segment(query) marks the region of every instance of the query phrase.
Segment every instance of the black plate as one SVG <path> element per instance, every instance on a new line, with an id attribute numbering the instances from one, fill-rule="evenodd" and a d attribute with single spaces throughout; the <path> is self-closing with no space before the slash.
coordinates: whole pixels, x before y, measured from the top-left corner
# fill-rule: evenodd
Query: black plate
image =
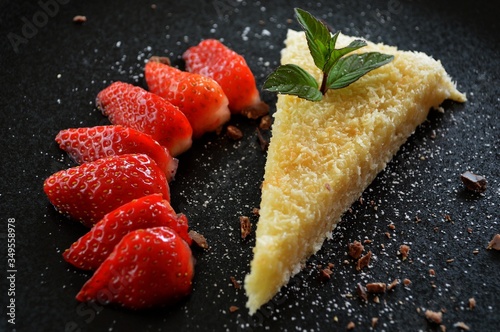
<path id="1" fill-rule="evenodd" d="M 260 2 L 233 0 L 159 2 L 128 2 L 45 0 L 39 1 L 11 1 L 0 5 L 0 77 L 2 179 L 0 184 L 2 256 L 7 258 L 8 221 L 15 225 L 15 267 L 9 268 L 4 257 L 2 275 L 15 275 L 15 283 L 2 276 L 2 330 L 90 331 L 265 330 L 344 330 L 351 320 L 358 330 L 369 330 L 372 317 L 379 317 L 377 331 L 440 330 L 424 318 L 424 310 L 444 311 L 442 324 L 454 331 L 453 324 L 462 321 L 475 331 L 495 331 L 500 320 L 500 253 L 484 249 L 494 234 L 499 232 L 499 118 L 500 41 L 498 37 L 498 5 L 484 1 L 455 1 L 445 6 L 436 1 L 336 1 L 331 3 L 287 1 Z M 85 232 L 84 227 L 57 214 L 42 192 L 42 181 L 53 172 L 73 165 L 52 139 L 61 128 L 106 124 L 107 120 L 94 108 L 95 95 L 112 81 L 120 80 L 144 86 L 142 72 L 144 60 L 153 55 L 168 55 L 181 67 L 180 54 L 203 38 L 218 38 L 245 56 L 260 85 L 278 62 L 287 28 L 299 28 L 293 19 L 293 6 L 299 6 L 325 19 L 329 24 L 342 32 L 429 54 L 441 61 L 469 99 L 466 104 L 444 103 L 445 113 L 433 112 L 363 195 L 364 204 L 356 203 L 321 250 L 275 299 L 252 318 L 247 314 L 244 290 L 232 287 L 231 275 L 241 282 L 248 271 L 254 239 L 240 240 L 239 216 L 246 215 L 256 222 L 251 210 L 258 205 L 265 158 L 254 131 L 258 123 L 235 116 L 230 122 L 243 130 L 245 137 L 236 143 L 223 135 L 207 135 L 180 159 L 179 173 L 171 187 L 173 207 L 189 216 L 192 228 L 206 235 L 211 250 L 195 252 L 197 263 L 193 294 L 178 306 L 143 312 L 133 312 L 114 307 L 90 306 L 76 302 L 74 296 L 90 275 L 74 269 L 63 261 L 60 253 Z M 356 284 L 375 281 L 390 282 L 396 278 L 412 280 L 408 287 L 401 286 L 364 304 L 356 295 Z M 348 242 L 367 239 L 374 241 L 365 247 L 375 255 L 370 268 L 357 273 L 345 250 Z M 490 186 L 483 196 L 466 191 L 458 176 L 467 169 L 486 176 Z M 334 263 L 332 280 L 319 282 L 317 264 Z M 396 253 L 402 243 L 411 246 L 409 260 L 402 262 Z M 11 299 L 15 300 L 15 326 L 7 322 L 9 309 L 4 310 Z M 76 15 L 87 15 L 87 22 L 78 25 L 71 20 Z M 273 106 L 275 95 L 263 93 L 264 100 Z M 477 301 L 476 309 L 469 309 L 469 297 Z M 434 269 L 437 275 L 430 277 L 428 270 Z M 229 313 L 230 306 L 241 308 Z M 393 222 L 396 230 L 387 228 Z"/>

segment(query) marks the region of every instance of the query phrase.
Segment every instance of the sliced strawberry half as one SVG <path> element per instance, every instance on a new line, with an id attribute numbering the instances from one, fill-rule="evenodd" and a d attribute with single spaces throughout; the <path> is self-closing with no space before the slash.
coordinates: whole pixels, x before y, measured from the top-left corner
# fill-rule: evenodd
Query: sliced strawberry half
<path id="1" fill-rule="evenodd" d="M 153 228 L 136 230 L 125 235 L 115 247 L 113 251 L 84 285 L 76 297 L 79 302 L 96 301 L 102 304 L 117 304 L 130 309 L 143 309 L 156 306 L 173 304 L 191 293 L 192 285 L 192 280 L 194 273 L 194 265 L 191 250 L 187 243 L 178 236 L 176 232 L 167 227 L 155 227 Z"/>
<path id="2" fill-rule="evenodd" d="M 103 218 L 105 214 L 134 199 L 156 193 L 162 194 L 166 200 L 170 200 L 169 189 L 165 174 L 158 166 L 155 161 L 145 154 L 129 154 L 104 158 L 75 167 L 57 172 L 44 181 L 44 191 L 51 202 L 59 212 L 78 220 L 89 228 Z"/>
<path id="3" fill-rule="evenodd" d="M 186 69 L 191 72 L 196 73 L 212 78 L 219 83 L 229 100 L 229 107 L 233 113 L 239 113 L 244 109 L 260 103 L 260 97 L 259 92 L 256 86 L 255 78 L 244 58 L 240 55 L 227 47 L 219 41 L 214 39 L 207 39 L 190 48 L 182 55 L 186 63 Z"/>
<path id="4" fill-rule="evenodd" d="M 121 82 L 115 82 L 100 92 L 97 97 L 96 102 L 98 108 L 108 117 L 112 124 L 121 125 L 135 129 L 150 135 L 157 141 L 168 149 L 171 155 L 175 157 L 190 148 L 192 143 L 192 129 L 186 116 L 174 105 L 162 98 L 137 86 Z"/>
<path id="5" fill-rule="evenodd" d="M 228 107 L 228 100 L 219 84 L 211 78 L 193 73 L 185 72 L 161 62 L 158 57 L 152 57 L 145 66 L 145 77 L 149 90 L 170 102 L 179 108 L 187 117 L 192 127 L 194 137 L 199 137 L 208 132 L 214 131 L 229 120 L 231 114 Z"/>
<path id="6" fill-rule="evenodd" d="M 132 154 L 146 154 L 152 158 L 165 173 L 168 181 L 170 181 L 174 178 L 178 164 L 178 160 L 172 157 L 167 149 L 162 146 L 149 135 L 134 129 L 118 125 L 102 126 L 78 128 L 73 128 L 62 130 L 58 133 L 55 139 L 61 149 L 67 152 L 74 161 L 80 164 L 115 155 Z"/>
<path id="7" fill-rule="evenodd" d="M 64 259 L 69 263 L 80 269 L 89 270 L 96 270 L 101 264 L 111 253 L 116 245 L 125 235 L 134 230 L 141 229 L 164 226 L 170 227 L 173 230 L 184 240 L 190 245 L 192 241 L 188 233 L 188 221 L 185 215 L 176 213 L 169 203 L 159 194 L 154 194 L 133 200 L 119 207 L 106 215 L 98 223 L 94 225 L 90 231 L 75 242 L 63 254 Z"/>

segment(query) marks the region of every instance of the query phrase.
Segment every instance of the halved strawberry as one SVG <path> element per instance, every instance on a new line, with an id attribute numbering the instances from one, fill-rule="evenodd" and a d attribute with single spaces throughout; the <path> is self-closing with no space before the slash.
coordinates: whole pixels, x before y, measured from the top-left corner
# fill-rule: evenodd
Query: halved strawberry
<path id="1" fill-rule="evenodd" d="M 150 92 L 156 94 L 170 102 L 176 106 L 186 115 L 192 127 L 194 137 L 200 137 L 206 132 L 214 131 L 229 120 L 231 114 L 228 107 L 228 100 L 219 84 L 212 79 L 208 77 L 197 74 L 182 71 L 167 64 L 161 63 L 160 57 L 152 57 L 145 66 L 145 78 Z"/>
<path id="2" fill-rule="evenodd" d="M 98 223 L 94 225 L 90 231 L 75 242 L 63 254 L 64 259 L 76 267 L 87 270 L 96 270 L 101 264 L 111 253 L 116 245 L 125 235 L 134 230 L 163 226 L 167 226 L 176 232 L 184 240 L 190 245 L 192 241 L 188 234 L 188 222 L 186 216 L 182 214 L 176 214 L 174 210 L 161 194 L 152 194 L 132 201 L 121 206 L 105 215 Z"/>
<path id="3" fill-rule="evenodd" d="M 86 163 L 79 166 L 57 172 L 44 181 L 44 190 L 50 201 L 59 212 L 78 220 L 88 227 L 92 226 L 101 219 L 105 214 L 134 199 L 156 193 L 162 194 L 165 199 L 170 200 L 169 189 L 165 174 L 149 156 L 142 154 L 128 154 L 99 159 L 93 162 Z"/>
<path id="4" fill-rule="evenodd" d="M 187 243 L 168 227 L 156 227 L 147 229 L 141 229 L 130 232 L 118 243 L 111 254 L 101 265 L 94 274 L 84 285 L 75 298 L 79 301 L 97 301 L 101 304 L 117 304 L 130 309 L 143 309 L 155 306 L 172 304 L 190 294 L 192 287 L 192 280 L 194 273 L 194 265 L 191 250 Z"/>
<path id="5" fill-rule="evenodd" d="M 157 141 L 168 149 L 172 156 L 176 156 L 190 148 L 192 143 L 192 129 L 186 116 L 174 105 L 162 98 L 139 87 L 129 84 L 121 82 L 115 82 L 100 92 L 97 97 L 96 102 L 97 106 L 104 114 L 108 116 L 111 123 L 128 127 L 135 129 L 150 135 Z"/>
<path id="6" fill-rule="evenodd" d="M 229 107 L 233 113 L 239 113 L 245 108 L 254 106 L 260 102 L 260 96 L 256 84 L 254 76 L 244 58 L 239 54 L 228 48 L 219 41 L 214 39 L 207 39 L 190 48 L 182 55 L 186 63 L 186 69 L 191 72 L 200 74 L 212 78 L 219 83 L 229 100 Z"/>
<path id="7" fill-rule="evenodd" d="M 178 166 L 178 160 L 172 157 L 167 149 L 154 140 L 151 136 L 131 128 L 124 127 L 119 125 L 112 125 L 110 126 L 102 126 L 64 129 L 59 132 L 55 139 L 61 149 L 67 152 L 72 159 L 79 164 L 94 161 L 98 159 L 114 155 L 131 154 L 146 154 L 152 158 L 165 173 L 167 177 L 167 181 L 171 181 L 174 177 Z"/>

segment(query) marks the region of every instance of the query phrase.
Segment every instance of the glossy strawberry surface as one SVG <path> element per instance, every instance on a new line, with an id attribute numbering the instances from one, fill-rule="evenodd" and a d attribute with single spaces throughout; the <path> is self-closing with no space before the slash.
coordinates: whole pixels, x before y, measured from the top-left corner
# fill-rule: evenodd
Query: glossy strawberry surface
<path id="1" fill-rule="evenodd" d="M 67 152 L 74 161 L 80 164 L 115 155 L 144 153 L 153 158 L 160 168 L 164 171 L 168 181 L 170 181 L 174 178 L 178 164 L 178 160 L 172 157 L 167 149 L 154 140 L 151 136 L 134 129 L 118 125 L 112 125 L 108 126 L 102 126 L 75 128 L 61 130 L 57 135 L 55 139 L 61 149 Z"/>
<path id="2" fill-rule="evenodd" d="M 227 47 L 219 41 L 214 39 L 205 39 L 196 46 L 191 47 L 182 55 L 186 63 L 186 69 L 191 72 L 200 74 L 212 78 L 219 83 L 229 100 L 229 107 L 233 113 L 240 113 L 244 108 L 254 106 L 260 102 L 260 97 L 259 92 L 256 86 L 255 78 L 245 59 L 240 55 Z"/>
<path id="3" fill-rule="evenodd" d="M 128 154 L 108 157 L 55 173 L 44 181 L 44 190 L 50 201 L 60 213 L 65 214 L 81 222 L 85 225 L 91 227 L 101 219 L 109 212 L 134 199 L 156 193 L 162 194 L 165 199 L 170 200 L 169 187 L 164 173 L 158 166 L 155 161 L 145 154 Z"/>
<path id="4" fill-rule="evenodd" d="M 211 78 L 197 74 L 183 71 L 163 63 L 159 62 L 153 58 L 145 65 L 145 77 L 149 90 L 167 100 L 179 108 L 187 117 L 192 127 L 194 137 L 199 137 L 208 132 L 214 131 L 230 119 L 230 112 L 228 106 L 228 100 L 224 92 L 218 83 Z"/>
<path id="5" fill-rule="evenodd" d="M 174 210 L 161 194 L 153 194 L 132 201 L 121 206 L 104 216 L 90 231 L 75 242 L 62 254 L 65 260 L 78 268 L 88 270 L 96 270 L 101 264 L 111 253 L 116 245 L 125 235 L 134 230 L 163 226 L 167 226 L 177 233 L 181 238 L 189 244 L 191 244 L 191 239 L 188 234 L 188 222 L 186 216 L 182 214 L 177 214 Z"/>
<path id="6" fill-rule="evenodd" d="M 171 155 L 175 157 L 190 148 L 192 143 L 192 128 L 186 116 L 174 105 L 160 97 L 139 87 L 127 83 L 119 82 L 115 82 L 100 92 L 96 99 L 97 107 L 108 117 L 112 124 L 121 125 L 135 129 L 150 135 L 157 141 L 168 149 Z"/>
<path id="7" fill-rule="evenodd" d="M 113 251 L 84 285 L 75 298 L 80 301 L 95 301 L 101 304 L 117 304 L 130 309 L 143 309 L 156 306 L 173 304 L 191 293 L 192 285 L 192 280 L 194 272 L 194 265 L 191 250 L 187 243 L 168 227 L 155 227 L 146 229 L 141 229 L 130 232 L 116 245 Z"/>

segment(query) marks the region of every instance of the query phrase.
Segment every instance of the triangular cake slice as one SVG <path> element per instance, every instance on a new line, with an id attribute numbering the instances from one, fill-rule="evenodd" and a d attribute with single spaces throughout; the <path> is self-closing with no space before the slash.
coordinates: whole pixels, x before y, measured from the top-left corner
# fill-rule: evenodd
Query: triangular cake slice
<path id="1" fill-rule="evenodd" d="M 328 91 L 322 101 L 313 102 L 288 95 L 279 95 L 265 170 L 255 248 L 250 273 L 245 280 L 245 287 L 248 298 L 247 306 L 251 315 L 273 297 L 288 281 L 290 277 L 299 272 L 301 265 L 321 247 L 344 213 L 383 169 L 406 140 L 426 118 L 431 108 L 438 108 L 446 98 L 464 103 L 466 96 L 458 91 L 440 62 L 422 53 L 399 51 L 394 47 L 369 43 L 359 51 L 365 52 L 374 51 L 395 55 L 394 61 L 371 72 L 344 89 Z M 320 81 L 320 73 L 314 65 L 308 49 L 304 33 L 289 30 L 282 54 L 281 64 L 295 63 L 310 72 Z M 336 47 L 344 47 L 355 38 L 339 35 Z"/>

